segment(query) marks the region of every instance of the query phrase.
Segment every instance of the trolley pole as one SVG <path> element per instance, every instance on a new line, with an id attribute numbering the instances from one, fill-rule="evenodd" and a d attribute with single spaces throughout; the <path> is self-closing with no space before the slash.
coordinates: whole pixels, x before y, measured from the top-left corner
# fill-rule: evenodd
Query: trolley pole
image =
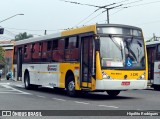
<path id="1" fill-rule="evenodd" d="M 107 22 L 109 25 L 109 9 L 107 7 Z"/>

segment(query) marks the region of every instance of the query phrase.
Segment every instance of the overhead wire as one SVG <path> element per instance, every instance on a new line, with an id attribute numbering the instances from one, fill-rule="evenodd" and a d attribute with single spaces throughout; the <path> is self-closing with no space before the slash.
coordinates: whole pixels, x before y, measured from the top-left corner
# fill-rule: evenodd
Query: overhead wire
<path id="1" fill-rule="evenodd" d="M 117 4 L 128 1 L 130 0 L 124 0 L 116 3 L 114 3 L 107 5 L 103 6 L 99 6 L 99 8 L 97 9 L 89 15 L 75 25 L 75 27 L 76 27 L 84 21 L 86 20 L 96 12 L 100 9 L 103 8 L 107 7 L 108 6 L 115 5 L 113 4 Z M 100 15 L 97 15 L 97 16 L 93 18 L 93 19 L 97 17 L 98 16 Z M 63 1 L 65 0 L 61 0 L 59 1 Z M 97 7 L 97 6 L 96 5 L 96 7 Z M 102 13 L 103 13 L 103 12 L 102 11 Z"/>
<path id="2" fill-rule="evenodd" d="M 130 1 L 128 0 L 124 0 L 116 3 L 112 3 L 112 5 L 119 4 L 120 4 L 120 5 L 115 6 L 111 7 L 110 8 L 105 8 L 106 6 L 107 5 L 103 6 L 98 6 L 100 7 L 88 16 L 79 22 L 74 26 L 76 26 L 82 23 L 84 23 L 82 22 L 86 20 L 97 11 L 102 8 L 103 8 L 106 9 L 106 10 L 105 11 L 101 12 L 104 13 L 106 11 L 108 10 L 107 9 L 109 10 L 115 8 L 123 6 L 123 4 L 122 4 L 119 3 L 124 3 L 126 4 L 124 5 L 130 4 L 131 4 L 142 1 L 144 0 L 138 0 L 127 3 L 124 2 Z M 100 14 L 94 17 L 88 21 L 83 24 L 87 23 L 92 20 L 99 16 Z M 115 13 L 114 14 L 118 13 L 119 12 L 123 9 L 121 8 L 121 10 L 119 10 Z M 123 7 L 123 8 L 127 8 L 128 7 Z M 60 0 L 62 1 L 64 0 Z M 67 0 L 67 2 L 68 2 L 68 1 Z M 111 5 L 111 4 L 110 3 L 110 5 Z M 96 7 L 97 7 L 97 6 L 96 5 Z"/>
<path id="3" fill-rule="evenodd" d="M 126 8 L 121 8 L 121 9 L 115 12 L 110 15 L 111 16 L 125 9 Z"/>
<path id="4" fill-rule="evenodd" d="M 99 16 L 105 12 L 103 10 L 101 13 L 92 18 L 86 22 L 83 24 L 85 24 L 91 21 Z"/>
<path id="5" fill-rule="evenodd" d="M 91 19 L 84 23 L 85 24 L 91 21 L 99 16 L 105 12 L 107 11 L 105 10 L 106 11 L 101 11 L 103 12 L 97 15 Z M 142 1 L 144 0 L 138 0 L 133 2 L 127 3 L 130 4 L 131 4 Z M 122 8 L 116 12 L 114 14 L 118 13 L 119 12 L 125 8 L 126 8 L 128 7 L 124 7 Z M 116 7 L 116 6 L 112 7 L 107 9 L 117 8 Z M 122 2 L 127 1 L 129 0 L 125 0 Z M 124 5 L 122 4 L 117 7 Z M 120 3 L 120 2 L 119 1 L 119 3 Z M 112 14 L 112 15 L 113 15 L 113 14 Z"/>
<path id="6" fill-rule="evenodd" d="M 91 16 L 96 12 L 98 12 L 96 10 L 93 12 L 85 18 L 76 24 L 75 27 L 77 26 L 87 19 Z"/>
<path id="7" fill-rule="evenodd" d="M 4 29 L 4 33 L 11 36 L 14 36 L 17 35 L 12 32 L 6 29 Z"/>
<path id="8" fill-rule="evenodd" d="M 126 2 L 130 0 L 124 0 L 116 3 L 114 4 L 119 4 L 122 3 L 124 4 L 122 5 L 126 7 L 119 7 L 120 10 L 119 10 L 112 14 L 110 15 L 113 15 L 121 11 L 125 8 L 133 7 L 145 5 L 150 4 L 156 3 L 160 2 L 160 0 L 146 3 L 134 5 L 126 6 L 124 5 L 132 4 L 143 1 L 144 0 L 138 0 L 127 3 Z M 62 1 L 74 3 L 80 5 L 86 5 L 94 7 L 99 7 L 97 8 L 101 7 L 105 7 L 104 6 L 100 6 L 87 4 L 83 4 L 76 2 L 69 1 L 65 0 L 60 0 L 58 1 Z M 96 12 L 96 10 L 93 12 L 85 18 L 83 19 L 74 26 L 76 26 L 82 23 L 88 19 L 90 17 Z M 45 31 L 41 29 L 41 30 L 26 29 L 21 29 L 13 28 L 9 28 L 5 27 L 5 28 L 10 29 L 18 30 L 33 31 Z M 86 22 L 83 24 L 85 24 L 99 16 L 105 12 L 103 10 L 103 12 L 97 15 Z M 67 30 L 65 29 L 58 29 L 54 30 L 46 30 L 49 31 L 54 31 Z M 113 4 L 115 3 L 111 3 Z"/>
<path id="9" fill-rule="evenodd" d="M 122 4 L 124 5 L 132 4 L 143 1 L 144 0 L 135 0 L 137 1 L 134 1 L 127 3 Z"/>
<path id="10" fill-rule="evenodd" d="M 99 6 L 88 4 L 84 4 L 76 2 L 64 0 L 58 0 L 61 1 L 68 2 L 80 5 L 85 5 L 94 7 L 103 8 L 107 6 L 111 6 L 112 5 L 117 4 L 128 1 L 130 0 L 125 0 L 115 3 L 110 4 L 103 6 Z M 29 29 L 23 29 L 11 28 L 7 28 L 8 29 L 20 30 L 31 31 L 44 31 L 47 29 L 43 30 L 45 29 L 41 30 L 35 30 L 31 29 L 33 30 Z M 76 23 L 76 27 L 78 25 L 87 19 L 97 11 L 98 11 L 98 9 L 96 10 L 84 19 L 82 20 L 77 24 Z M 54 30 L 46 30 L 49 31 L 54 31 L 67 30 L 65 29 L 58 29 Z M 98 14 L 98 16 L 99 16 L 99 15 Z M 5 29 L 6 29 L 6 28 L 5 28 Z"/>
<path id="11" fill-rule="evenodd" d="M 3 35 L 1 36 L 0 34 L 0 40 L 9 40 L 14 39 Z"/>
<path id="12" fill-rule="evenodd" d="M 145 3 L 137 5 L 127 6 L 118 8 L 121 10 L 119 10 L 116 12 L 112 14 L 112 15 L 117 13 L 123 10 L 123 8 L 126 8 L 140 6 L 150 4 L 156 3 L 160 2 L 160 1 L 155 1 L 153 2 Z M 127 3 L 124 5 L 131 4 L 143 1 L 144 0 L 138 0 L 133 2 Z M 97 16 L 93 18 L 88 21 L 87 22 L 87 23 L 92 20 L 99 16 L 98 14 Z M 120 8 L 121 8 L 122 9 L 120 9 Z"/>
<path id="13" fill-rule="evenodd" d="M 159 1 L 155 1 L 146 3 L 134 5 L 128 6 L 126 6 L 127 8 L 132 7 L 142 6 L 145 5 L 152 4 L 160 2 L 160 0 Z"/>

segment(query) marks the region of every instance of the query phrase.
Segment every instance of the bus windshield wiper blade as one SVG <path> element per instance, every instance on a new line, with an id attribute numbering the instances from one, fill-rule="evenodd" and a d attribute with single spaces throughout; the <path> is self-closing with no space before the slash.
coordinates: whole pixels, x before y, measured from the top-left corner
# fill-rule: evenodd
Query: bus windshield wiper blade
<path id="1" fill-rule="evenodd" d="M 109 37 L 117 47 L 121 52 L 122 58 L 123 60 L 123 51 L 121 41 L 120 44 L 111 36 L 113 35 L 109 35 Z"/>
<path id="2" fill-rule="evenodd" d="M 136 55 L 135 54 L 131 49 L 131 45 L 134 38 L 134 36 L 132 36 L 130 42 L 129 42 L 126 40 L 125 42 L 127 43 L 127 47 L 130 54 L 131 54 L 135 61 L 137 61 Z"/>

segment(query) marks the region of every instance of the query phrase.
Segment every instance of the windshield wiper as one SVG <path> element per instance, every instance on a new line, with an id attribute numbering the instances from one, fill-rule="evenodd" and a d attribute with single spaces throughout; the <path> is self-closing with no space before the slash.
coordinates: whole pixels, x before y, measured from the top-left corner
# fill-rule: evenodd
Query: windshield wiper
<path id="1" fill-rule="evenodd" d="M 127 50 L 128 48 L 128 55 L 129 53 L 133 56 L 132 59 L 133 57 L 136 62 L 137 60 L 135 53 L 131 50 L 131 45 L 134 37 L 132 36 L 130 41 L 126 40 L 125 39 Z"/>
<path id="2" fill-rule="evenodd" d="M 109 37 L 117 47 L 121 52 L 122 58 L 123 60 L 123 50 L 121 42 L 120 43 L 120 44 L 112 37 L 113 36 L 109 34 Z"/>

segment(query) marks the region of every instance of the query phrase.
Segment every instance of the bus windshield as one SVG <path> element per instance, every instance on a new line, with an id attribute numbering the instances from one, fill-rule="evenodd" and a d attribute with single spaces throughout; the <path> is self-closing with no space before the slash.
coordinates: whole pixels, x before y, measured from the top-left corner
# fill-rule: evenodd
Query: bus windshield
<path id="1" fill-rule="evenodd" d="M 145 67 L 145 62 L 144 47 L 144 43 L 142 38 L 140 37 L 133 37 L 135 36 L 126 37 L 110 36 L 110 35 L 107 37 L 101 37 L 100 40 L 100 46 L 101 62 L 101 66 L 104 67 L 116 68 L 127 69 L 144 69 Z"/>

